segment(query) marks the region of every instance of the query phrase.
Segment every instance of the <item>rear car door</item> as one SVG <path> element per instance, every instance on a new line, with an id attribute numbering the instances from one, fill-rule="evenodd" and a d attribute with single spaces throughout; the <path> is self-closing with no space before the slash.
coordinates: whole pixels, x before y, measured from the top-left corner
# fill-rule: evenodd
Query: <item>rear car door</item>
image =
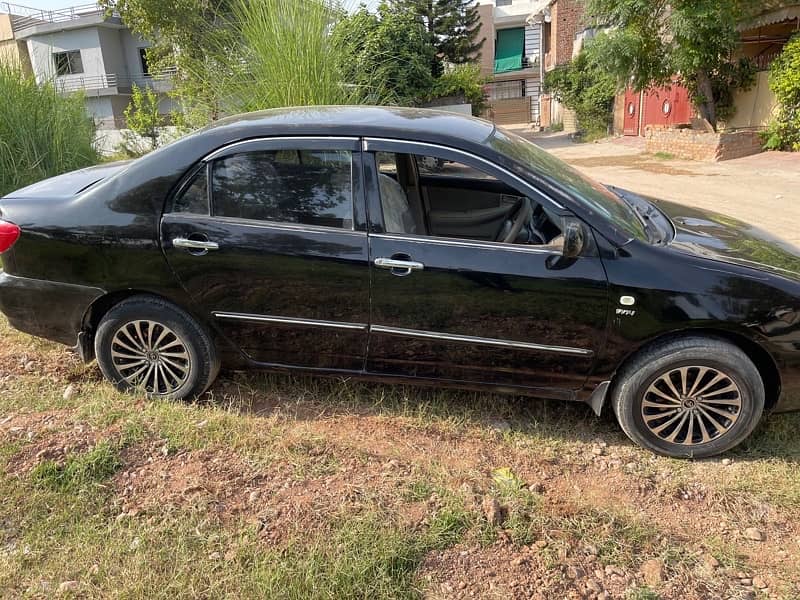
<path id="1" fill-rule="evenodd" d="M 359 143 L 356 138 L 271 138 L 233 144 L 207 157 L 188 175 L 167 207 L 161 222 L 162 246 L 171 268 L 204 315 L 250 359 L 264 364 L 355 371 L 364 370 L 369 312 L 369 264 Z"/>
<path id="2" fill-rule="evenodd" d="M 564 259 L 558 241 L 559 230 L 553 228 L 552 221 L 566 222 L 575 217 L 516 176 L 474 155 L 434 145 L 371 138 L 365 142 L 370 152 L 364 159 L 370 218 L 370 256 L 372 263 L 372 307 L 367 372 L 389 376 L 445 379 L 459 382 L 533 388 L 553 397 L 568 396 L 586 382 L 606 337 L 607 311 L 607 277 L 593 242 L 579 259 Z M 546 243 L 498 243 L 494 238 L 503 231 L 503 218 L 488 229 L 482 212 L 526 202 L 548 208 Z M 452 182 L 434 182 L 406 171 L 436 162 L 457 175 Z M 381 156 L 396 155 L 397 173 L 381 171 Z M 459 210 L 466 225 L 459 238 L 455 229 Z M 479 173 L 471 192 L 466 173 Z M 418 186 L 405 186 L 401 183 L 416 176 Z M 475 190 L 485 189 L 484 201 L 478 201 Z M 466 190 L 460 203 L 454 190 L 461 188 Z M 413 207 L 416 201 L 423 204 L 422 212 Z M 444 192 L 438 195 L 432 189 L 437 187 Z M 449 227 L 442 236 L 443 222 Z"/>

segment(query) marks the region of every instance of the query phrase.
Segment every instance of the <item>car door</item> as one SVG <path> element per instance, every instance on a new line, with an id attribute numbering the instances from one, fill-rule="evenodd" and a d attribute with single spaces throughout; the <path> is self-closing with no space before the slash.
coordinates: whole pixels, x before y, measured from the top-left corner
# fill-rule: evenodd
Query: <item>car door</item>
<path id="1" fill-rule="evenodd" d="M 393 232 L 387 221 L 402 222 L 396 215 L 384 220 L 386 209 L 381 196 L 401 195 L 398 182 L 409 174 L 382 173 L 376 157 L 392 152 L 399 156 L 426 156 L 429 162 L 456 161 L 452 170 L 474 171 L 495 182 L 475 186 L 490 186 L 488 204 L 503 204 L 497 189 L 516 192 L 512 196 L 531 198 L 565 223 L 575 217 L 519 178 L 477 156 L 439 146 L 398 141 L 369 139 L 365 142 L 369 152 L 364 161 L 370 223 L 369 243 L 372 274 L 372 306 L 367 371 L 375 374 L 532 388 L 558 398 L 580 387 L 588 377 L 606 338 L 607 308 L 607 282 L 603 266 L 592 241 L 579 259 L 565 259 L 558 245 L 525 245 L 430 235 L 430 207 L 441 208 L 442 201 L 420 194 L 428 218 L 410 222 L 402 233 Z M 464 210 L 484 210 L 474 195 L 464 194 Z M 465 186 L 463 177 L 446 188 L 450 197 L 452 188 Z M 449 199 L 446 208 L 452 212 L 458 204 Z M 406 194 L 406 200 L 413 204 L 413 194 Z"/>
<path id="2" fill-rule="evenodd" d="M 369 266 L 360 152 L 356 138 L 272 138 L 233 144 L 207 157 L 188 175 L 161 219 L 161 234 L 164 253 L 178 279 L 210 321 L 252 360 L 266 364 L 355 371 L 364 370 L 369 312 Z"/>

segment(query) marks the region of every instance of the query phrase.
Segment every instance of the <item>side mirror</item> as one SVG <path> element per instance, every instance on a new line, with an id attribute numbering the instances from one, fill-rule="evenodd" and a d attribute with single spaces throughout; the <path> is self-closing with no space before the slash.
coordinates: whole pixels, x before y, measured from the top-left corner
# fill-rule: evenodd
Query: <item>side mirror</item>
<path id="1" fill-rule="evenodd" d="M 566 221 L 564 235 L 564 243 L 562 253 L 562 257 L 570 259 L 577 259 L 582 253 L 586 243 L 586 233 L 584 225 L 578 221 L 574 220 Z"/>

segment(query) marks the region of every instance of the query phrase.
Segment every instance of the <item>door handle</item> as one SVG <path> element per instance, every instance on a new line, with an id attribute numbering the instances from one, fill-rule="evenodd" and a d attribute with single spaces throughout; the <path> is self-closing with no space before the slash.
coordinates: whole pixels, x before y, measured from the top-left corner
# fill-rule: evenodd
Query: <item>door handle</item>
<path id="1" fill-rule="evenodd" d="M 172 241 L 174 247 L 192 250 L 198 250 L 202 251 L 217 250 L 219 249 L 219 244 L 215 242 L 184 238 L 174 238 Z"/>
<path id="2" fill-rule="evenodd" d="M 410 275 L 412 271 L 424 269 L 424 264 L 419 262 L 408 260 L 400 260 L 392 258 L 376 258 L 374 261 L 374 265 L 379 268 L 391 270 L 393 275 L 404 276 Z"/>

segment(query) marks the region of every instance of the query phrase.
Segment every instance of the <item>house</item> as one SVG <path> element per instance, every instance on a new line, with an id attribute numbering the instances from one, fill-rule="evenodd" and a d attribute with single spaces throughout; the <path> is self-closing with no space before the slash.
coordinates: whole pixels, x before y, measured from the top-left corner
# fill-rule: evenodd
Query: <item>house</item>
<path id="1" fill-rule="evenodd" d="M 543 63 L 542 74 L 569 63 L 580 50 L 584 39 L 593 36 L 593 30 L 584 27 L 584 9 L 583 0 L 542 0 L 534 3 L 526 20 L 532 26 L 541 26 Z M 544 129 L 556 124 L 563 124 L 565 132 L 575 131 L 577 127 L 574 112 L 566 109 L 554 98 L 548 94 L 542 94 L 540 100 L 540 124 Z"/>
<path id="2" fill-rule="evenodd" d="M 478 9 L 481 19 L 479 38 L 485 38 L 480 64 L 484 75 L 491 81 L 486 87 L 490 107 L 489 116 L 498 123 L 539 123 L 539 116 L 542 72 L 541 67 L 541 25 L 527 23 L 527 17 L 538 2 L 534 0 L 481 0 Z"/>
<path id="3" fill-rule="evenodd" d="M 0 2 L 0 63 L 13 64 L 19 66 L 25 71 L 31 73 L 31 66 L 26 43 L 15 38 L 15 23 L 16 17 L 8 12 L 3 12 L 4 8 L 9 6 Z"/>
<path id="4" fill-rule="evenodd" d="M 800 35 L 800 1 L 788 2 L 766 2 L 767 6 L 755 18 L 742 23 L 739 27 L 741 38 L 739 56 L 747 57 L 753 60 L 758 71 L 754 86 L 749 90 L 736 92 L 734 99 L 736 112 L 726 125 L 731 128 L 764 127 L 769 123 L 777 104 L 776 98 L 769 86 L 769 69 L 772 63 L 781 53 L 784 46 L 793 35 Z"/>
<path id="5" fill-rule="evenodd" d="M 38 83 L 51 82 L 59 92 L 66 93 L 81 91 L 85 96 L 86 108 L 100 129 L 119 129 L 124 127 L 124 110 L 129 104 L 133 85 L 152 87 L 163 96 L 160 105 L 161 112 L 168 114 L 172 108 L 171 101 L 165 94 L 171 87 L 169 74 L 151 73 L 147 63 L 146 50 L 149 44 L 129 30 L 117 14 L 108 14 L 98 5 L 87 5 L 59 10 L 41 10 L 17 5 L 0 3 L 0 10 L 5 10 L 7 19 L 11 26 L 14 43 L 25 45 L 31 69 Z"/>

